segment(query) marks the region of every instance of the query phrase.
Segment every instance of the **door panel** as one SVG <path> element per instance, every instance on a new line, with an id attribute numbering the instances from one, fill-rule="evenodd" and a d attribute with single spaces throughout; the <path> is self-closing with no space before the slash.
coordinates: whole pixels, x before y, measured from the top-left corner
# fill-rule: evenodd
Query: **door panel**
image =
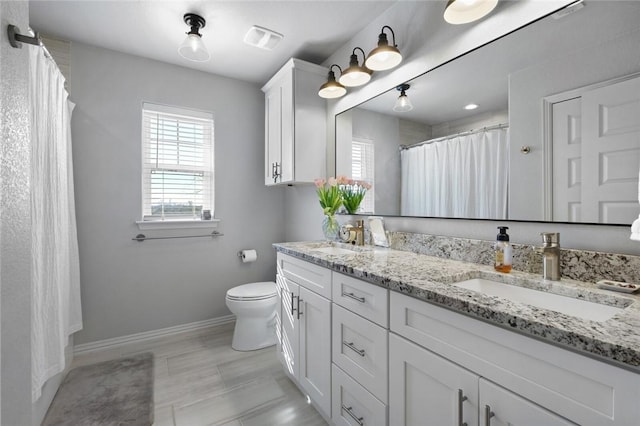
<path id="1" fill-rule="evenodd" d="M 331 329 L 331 305 L 330 301 L 300 286 L 300 350 L 299 381 L 302 387 L 316 404 L 324 411 L 327 416 L 331 415 L 330 383 L 331 367 L 330 333 Z"/>
<path id="2" fill-rule="evenodd" d="M 478 426 L 478 376 L 390 332 L 389 339 L 389 425 L 456 425 L 465 422 L 470 426 Z M 462 407 L 462 419 L 458 414 Z M 462 399 L 458 391 L 462 391 Z"/>

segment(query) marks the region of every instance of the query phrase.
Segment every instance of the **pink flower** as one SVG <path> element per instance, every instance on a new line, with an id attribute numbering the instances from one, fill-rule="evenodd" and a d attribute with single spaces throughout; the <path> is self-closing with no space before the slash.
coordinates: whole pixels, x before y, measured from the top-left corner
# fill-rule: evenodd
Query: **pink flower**
<path id="1" fill-rule="evenodd" d="M 320 188 L 324 186 L 326 181 L 324 180 L 326 179 L 319 178 L 314 180 L 314 183 L 317 188 Z"/>
<path id="2" fill-rule="evenodd" d="M 338 182 L 335 177 L 329 177 L 328 181 L 329 186 L 336 186 Z"/>
<path id="3" fill-rule="evenodd" d="M 349 179 L 345 176 L 344 175 L 340 175 L 335 179 L 337 179 L 337 183 L 340 185 L 348 184 Z"/>

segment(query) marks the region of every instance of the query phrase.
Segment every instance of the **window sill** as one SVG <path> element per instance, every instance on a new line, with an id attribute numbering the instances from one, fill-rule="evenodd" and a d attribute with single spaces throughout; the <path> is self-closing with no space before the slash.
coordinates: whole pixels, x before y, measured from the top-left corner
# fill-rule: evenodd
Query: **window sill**
<path id="1" fill-rule="evenodd" d="M 212 229 L 217 227 L 220 221 L 219 219 L 213 219 L 209 220 L 173 220 L 141 221 L 135 221 L 140 230 L 177 229 L 200 229 L 207 228 Z"/>

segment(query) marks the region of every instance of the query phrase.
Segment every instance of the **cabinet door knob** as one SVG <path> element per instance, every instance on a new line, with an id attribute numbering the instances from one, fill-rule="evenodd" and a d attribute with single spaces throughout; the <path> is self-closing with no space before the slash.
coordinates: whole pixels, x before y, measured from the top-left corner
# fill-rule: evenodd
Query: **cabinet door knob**
<path id="1" fill-rule="evenodd" d="M 464 397 L 463 391 L 462 389 L 458 389 L 458 425 L 461 426 L 467 426 L 467 422 L 463 422 L 463 402 L 467 400 L 468 399 L 465 395 Z"/>

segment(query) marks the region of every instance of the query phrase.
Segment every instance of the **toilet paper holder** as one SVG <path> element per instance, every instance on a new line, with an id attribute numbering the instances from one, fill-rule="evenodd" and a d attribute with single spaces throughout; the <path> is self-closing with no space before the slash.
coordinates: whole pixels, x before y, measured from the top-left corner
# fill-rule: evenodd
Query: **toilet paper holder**
<path id="1" fill-rule="evenodd" d="M 237 252 L 237 255 L 244 263 L 253 262 L 257 260 L 257 251 L 254 249 L 245 249 Z"/>

